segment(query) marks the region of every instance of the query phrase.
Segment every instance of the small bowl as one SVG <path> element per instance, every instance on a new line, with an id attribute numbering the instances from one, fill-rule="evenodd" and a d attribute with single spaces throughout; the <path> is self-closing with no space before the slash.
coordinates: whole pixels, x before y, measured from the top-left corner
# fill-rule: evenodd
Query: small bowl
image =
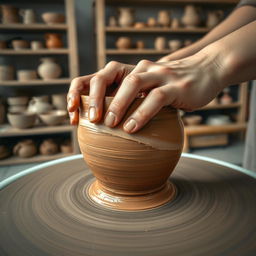
<path id="1" fill-rule="evenodd" d="M 206 124 L 209 125 L 223 125 L 231 123 L 230 117 L 226 115 L 211 115 L 213 116 L 209 116 L 206 121 Z"/>
<path id="2" fill-rule="evenodd" d="M 40 118 L 43 123 L 50 126 L 58 125 L 62 123 L 63 123 L 67 116 L 67 111 L 63 110 L 53 110 L 39 115 Z"/>
<path id="3" fill-rule="evenodd" d="M 191 116 L 187 116 L 183 117 L 184 123 L 189 126 L 197 125 L 201 123 L 202 121 L 202 117 L 199 115 L 189 115 Z"/>
<path id="4" fill-rule="evenodd" d="M 65 15 L 60 13 L 50 12 L 45 12 L 47 13 L 43 13 L 42 16 L 43 21 L 47 24 L 53 24 L 64 23 L 65 21 Z"/>
<path id="5" fill-rule="evenodd" d="M 15 128 L 21 129 L 25 129 L 31 127 L 35 124 L 36 120 L 36 114 L 28 112 L 11 112 L 7 114 L 7 117 L 10 124 Z"/>
<path id="6" fill-rule="evenodd" d="M 7 103 L 11 106 L 21 105 L 25 105 L 29 102 L 28 101 L 29 98 L 25 96 L 20 96 L 22 97 L 8 97 L 7 99 Z"/>
<path id="7" fill-rule="evenodd" d="M 28 41 L 24 40 L 20 40 L 16 39 L 18 40 L 12 40 L 12 48 L 13 46 L 14 50 L 18 50 L 25 49 L 29 48 L 29 44 L 30 45 Z"/>

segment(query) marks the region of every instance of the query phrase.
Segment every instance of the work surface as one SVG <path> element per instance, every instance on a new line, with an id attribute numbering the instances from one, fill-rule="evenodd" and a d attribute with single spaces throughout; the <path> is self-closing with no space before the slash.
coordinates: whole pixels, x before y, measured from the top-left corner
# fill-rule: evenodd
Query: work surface
<path id="1" fill-rule="evenodd" d="M 101 207 L 90 200 L 87 195 L 87 188 L 94 178 L 80 156 L 41 165 L 24 173 L 31 173 L 17 179 L 15 178 L 1 183 L 0 202 L 0 255 L 38 255 L 98 255 L 104 256 L 125 255 L 208 255 L 256 255 L 256 199 L 256 179 L 231 168 L 207 161 L 188 157 L 182 157 L 171 178 L 172 182 L 178 187 L 178 194 L 175 200 L 161 207 L 151 210 L 136 212 L 115 211 Z"/>

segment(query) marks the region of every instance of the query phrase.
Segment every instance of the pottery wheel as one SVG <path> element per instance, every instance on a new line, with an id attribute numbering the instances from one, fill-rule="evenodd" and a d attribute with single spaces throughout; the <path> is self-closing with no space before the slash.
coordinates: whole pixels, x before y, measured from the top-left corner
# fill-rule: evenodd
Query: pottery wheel
<path id="1" fill-rule="evenodd" d="M 155 209 L 136 212 L 117 211 L 101 207 L 88 198 L 87 189 L 94 178 L 82 159 L 73 160 L 43 168 L 39 171 L 27 175 L 13 182 L 0 191 L 0 255 L 38 256 L 45 255 L 73 256 L 82 255 L 112 256 L 117 255 L 187 255 L 191 256 L 196 255 L 233 255 L 256 255 L 256 179 L 229 168 L 209 162 L 182 157 L 171 179 L 178 189 L 178 193 L 174 201 Z"/>

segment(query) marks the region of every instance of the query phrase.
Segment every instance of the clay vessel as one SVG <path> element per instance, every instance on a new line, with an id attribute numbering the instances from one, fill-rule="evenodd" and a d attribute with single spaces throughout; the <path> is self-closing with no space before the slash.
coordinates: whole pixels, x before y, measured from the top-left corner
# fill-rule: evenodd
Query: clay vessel
<path id="1" fill-rule="evenodd" d="M 157 24 L 157 22 L 155 18 L 153 17 L 149 17 L 147 21 L 148 28 L 149 27 L 155 27 Z"/>
<path id="2" fill-rule="evenodd" d="M 47 33 L 46 35 L 45 33 L 46 44 L 46 48 L 52 49 L 57 48 L 62 48 L 63 46 L 62 40 L 61 39 L 61 35 L 56 33 Z"/>
<path id="3" fill-rule="evenodd" d="M 59 78 L 61 75 L 61 69 L 60 65 L 55 62 L 54 59 L 55 58 L 44 57 L 46 58 L 41 58 L 42 63 L 38 66 L 38 73 L 41 78 L 45 80 L 54 79 Z"/>
<path id="4" fill-rule="evenodd" d="M 17 79 L 20 81 L 26 81 L 33 80 L 37 79 L 37 74 L 35 70 L 18 70 L 17 73 Z"/>
<path id="5" fill-rule="evenodd" d="M 33 156 L 37 153 L 37 149 L 35 144 L 32 140 L 29 139 L 21 141 L 14 146 L 13 153 L 18 156 L 24 158 L 28 158 Z"/>
<path id="6" fill-rule="evenodd" d="M 8 112 L 13 112 L 11 113 L 16 112 L 22 112 L 25 111 L 23 112 L 27 111 L 27 106 L 25 105 L 10 105 L 8 108 Z"/>
<path id="7" fill-rule="evenodd" d="M 29 42 L 25 40 L 12 40 L 12 46 L 14 50 L 17 50 L 29 48 Z"/>
<path id="8" fill-rule="evenodd" d="M 182 43 L 180 40 L 169 40 L 168 42 L 169 48 L 172 50 L 170 51 L 175 51 L 179 49 L 180 47 L 181 49 Z"/>
<path id="9" fill-rule="evenodd" d="M 109 17 L 108 26 L 112 27 L 116 27 L 117 25 L 117 21 L 115 17 L 113 16 L 111 16 Z"/>
<path id="10" fill-rule="evenodd" d="M 143 22 L 137 22 L 134 24 L 134 28 L 138 29 L 142 29 L 146 27 L 146 24 Z"/>
<path id="11" fill-rule="evenodd" d="M 2 11 L 2 23 L 5 24 L 18 23 L 19 21 L 18 8 L 15 7 L 10 5 L 1 5 L 0 7 Z"/>
<path id="12" fill-rule="evenodd" d="M 72 145 L 70 140 L 65 140 L 65 141 L 61 143 L 60 147 L 60 151 L 65 154 L 72 153 L 73 151 Z"/>
<path id="13" fill-rule="evenodd" d="M 122 129 L 124 122 L 143 101 L 143 99 L 136 99 L 132 104 L 121 123 L 116 128 L 108 128 L 102 122 L 95 124 L 88 121 L 89 96 L 81 96 L 81 102 L 78 132 L 78 141 L 85 160 L 92 171 L 96 178 L 89 188 L 88 193 L 92 200 L 99 204 L 113 209 L 124 210 L 142 210 L 157 207 L 169 201 L 175 197 L 176 191 L 175 187 L 168 179 L 175 167 L 180 157 L 183 145 L 183 126 L 177 110 L 169 107 L 164 108 L 142 129 L 136 133 L 131 135 L 126 133 Z M 104 106 L 104 115 L 113 98 L 111 97 L 105 97 Z"/>
<path id="14" fill-rule="evenodd" d="M 158 12 L 158 23 L 160 26 L 167 27 L 170 25 L 171 20 L 170 16 L 170 12 L 165 10 L 162 10 Z"/>
<path id="15" fill-rule="evenodd" d="M 128 37 L 119 37 L 116 42 L 116 47 L 119 49 L 130 49 L 132 45 L 132 42 L 130 38 Z"/>
<path id="16" fill-rule="evenodd" d="M 166 47 L 166 38 L 164 37 L 157 37 L 155 40 L 154 45 L 156 50 L 164 50 Z"/>
<path id="17" fill-rule="evenodd" d="M 7 47 L 7 42 L 4 40 L 0 40 L 0 49 L 6 49 Z"/>
<path id="18" fill-rule="evenodd" d="M 53 24 L 64 23 L 65 21 L 65 15 L 61 13 L 49 12 L 47 12 L 42 14 L 42 18 L 45 23 L 51 25 L 49 24 Z"/>
<path id="19" fill-rule="evenodd" d="M 65 110 L 53 110 L 46 112 L 39 115 L 39 116 L 43 123 L 47 125 L 52 126 L 58 125 L 64 122 L 67 117 L 67 111 Z"/>
<path id="20" fill-rule="evenodd" d="M 183 16 L 181 20 L 184 26 L 188 28 L 192 28 L 197 27 L 200 23 L 200 17 L 198 13 L 198 11 L 196 7 L 192 5 L 188 5 L 185 7 L 185 11 Z"/>
<path id="21" fill-rule="evenodd" d="M 136 43 L 136 48 L 139 49 L 144 49 L 145 48 L 145 44 L 143 40 L 138 40 Z"/>
<path id="22" fill-rule="evenodd" d="M 43 141 L 40 146 L 39 149 L 40 154 L 45 155 L 50 155 L 57 154 L 59 152 L 59 148 L 56 142 L 52 139 L 47 139 Z"/>
<path id="23" fill-rule="evenodd" d="M 176 29 L 180 27 L 180 24 L 179 19 L 175 18 L 172 20 L 171 27 L 172 29 Z"/>
<path id="24" fill-rule="evenodd" d="M 119 17 L 118 22 L 121 27 L 128 27 L 133 26 L 134 22 L 134 10 L 131 8 L 118 8 L 119 13 Z"/>
<path id="25" fill-rule="evenodd" d="M 212 28 L 214 27 L 220 22 L 224 15 L 224 12 L 222 10 L 218 10 L 216 11 L 212 11 L 208 12 L 207 18 L 206 25 L 208 28 Z"/>
<path id="26" fill-rule="evenodd" d="M 32 9 L 23 9 L 25 10 L 20 10 L 20 12 L 19 12 L 22 17 L 24 25 L 25 24 L 31 24 L 36 23 L 36 14 L 34 10 Z"/>
<path id="27" fill-rule="evenodd" d="M 3 124 L 5 120 L 5 108 L 4 104 L 0 98 L 0 124 Z"/>
<path id="28" fill-rule="evenodd" d="M 29 102 L 28 111 L 33 113 L 40 114 L 47 112 L 53 109 L 53 106 L 48 102 L 47 102 L 43 99 L 35 97 L 33 97 Z"/>
<path id="29" fill-rule="evenodd" d="M 28 99 L 30 99 L 26 96 L 21 96 L 19 97 L 8 97 L 7 99 L 7 103 L 12 106 L 19 105 L 26 105 L 28 103 Z"/>
<path id="30" fill-rule="evenodd" d="M 67 100 L 66 102 L 67 95 L 65 94 L 53 94 L 51 97 L 52 103 L 55 108 L 61 110 L 66 110 L 67 108 Z"/>
<path id="31" fill-rule="evenodd" d="M 43 42 L 39 41 L 31 41 L 30 46 L 32 50 L 36 50 L 44 48 Z"/>
<path id="32" fill-rule="evenodd" d="M 28 112 L 11 112 L 7 114 L 7 117 L 9 122 L 14 128 L 23 129 L 29 128 L 34 126 L 36 119 L 36 114 Z"/>
<path id="33" fill-rule="evenodd" d="M 13 80 L 14 80 L 14 67 L 9 65 L 0 65 L 0 81 Z"/>

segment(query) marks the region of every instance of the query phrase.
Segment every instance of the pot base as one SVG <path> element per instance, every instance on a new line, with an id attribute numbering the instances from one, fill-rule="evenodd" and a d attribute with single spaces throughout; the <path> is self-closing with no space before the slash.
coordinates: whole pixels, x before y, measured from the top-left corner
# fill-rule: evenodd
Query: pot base
<path id="1" fill-rule="evenodd" d="M 174 184 L 168 180 L 164 186 L 161 189 L 151 193 L 136 195 L 129 195 L 119 194 L 108 191 L 106 191 L 96 179 L 89 187 L 87 191 L 88 197 L 94 202 L 102 206 L 110 208 L 115 210 L 130 211 L 137 211 L 151 209 L 159 207 L 171 201 L 175 198 L 177 194 L 177 190 Z"/>

